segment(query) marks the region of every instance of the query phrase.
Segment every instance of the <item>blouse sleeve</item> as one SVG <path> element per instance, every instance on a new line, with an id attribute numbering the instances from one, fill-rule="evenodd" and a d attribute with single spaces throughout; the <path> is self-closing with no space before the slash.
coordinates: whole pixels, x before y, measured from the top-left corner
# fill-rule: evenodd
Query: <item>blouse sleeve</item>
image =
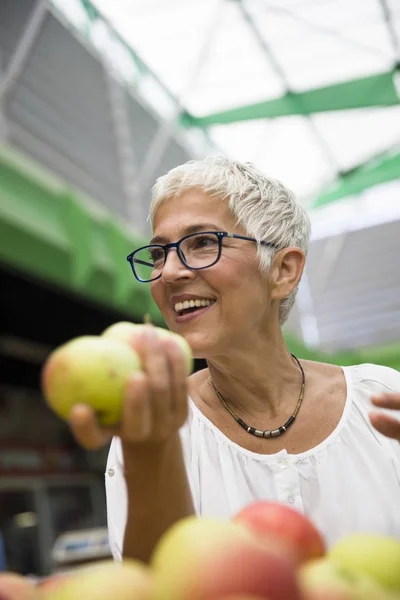
<path id="1" fill-rule="evenodd" d="M 356 367 L 357 377 L 359 385 L 364 391 L 365 402 L 368 403 L 365 408 L 369 410 L 376 410 L 381 411 L 400 420 L 400 410 L 386 409 L 376 407 L 370 402 L 371 396 L 383 393 L 392 393 L 400 392 L 400 372 L 394 369 L 384 366 L 372 364 L 363 364 Z"/>
<path id="2" fill-rule="evenodd" d="M 357 367 L 357 377 L 360 383 L 367 385 L 371 395 L 388 392 L 400 392 L 400 372 L 392 368 L 373 364 L 362 364 Z"/>
<path id="3" fill-rule="evenodd" d="M 122 561 L 122 556 L 123 542 L 127 517 L 127 493 L 125 479 L 123 473 L 123 459 L 121 443 L 119 438 L 114 437 L 111 443 L 108 455 L 105 477 L 106 498 L 107 506 L 107 518 L 109 542 L 112 555 L 115 560 Z"/>
<path id="4" fill-rule="evenodd" d="M 119 437 L 114 437 L 111 443 L 108 455 L 105 476 L 106 499 L 107 509 L 107 519 L 109 543 L 113 558 L 118 561 L 122 561 L 123 543 L 127 519 L 128 496 L 124 473 L 124 461 L 121 441 Z M 187 423 L 181 427 L 180 433 L 184 458 L 187 471 L 189 467 L 190 459 L 190 431 Z M 191 482 L 190 473 L 188 472 L 189 482 L 193 494 Z"/>

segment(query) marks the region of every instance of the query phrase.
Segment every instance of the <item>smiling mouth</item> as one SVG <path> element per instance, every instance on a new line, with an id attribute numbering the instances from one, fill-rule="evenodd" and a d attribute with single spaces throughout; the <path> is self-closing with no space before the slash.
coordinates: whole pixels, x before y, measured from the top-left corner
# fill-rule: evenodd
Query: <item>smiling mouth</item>
<path id="1" fill-rule="evenodd" d="M 204 310 L 206 308 L 208 308 L 214 304 L 216 300 L 206 299 L 199 300 L 193 300 L 176 303 L 174 307 L 177 316 L 180 317 Z"/>
<path id="2" fill-rule="evenodd" d="M 216 301 L 215 300 L 211 301 L 207 301 L 207 303 L 203 302 L 199 305 L 186 306 L 183 308 L 180 306 L 175 305 L 176 318 L 178 322 L 183 322 L 191 319 L 195 317 L 199 314 L 208 310 L 214 305 Z"/>

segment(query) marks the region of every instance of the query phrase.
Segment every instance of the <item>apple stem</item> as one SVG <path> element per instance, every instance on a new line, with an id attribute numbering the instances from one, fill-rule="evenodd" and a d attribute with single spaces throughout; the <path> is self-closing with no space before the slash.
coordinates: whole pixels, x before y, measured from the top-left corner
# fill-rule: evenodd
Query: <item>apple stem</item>
<path id="1" fill-rule="evenodd" d="M 143 320 L 144 324 L 152 324 L 152 321 L 150 313 L 146 313 L 144 316 Z"/>

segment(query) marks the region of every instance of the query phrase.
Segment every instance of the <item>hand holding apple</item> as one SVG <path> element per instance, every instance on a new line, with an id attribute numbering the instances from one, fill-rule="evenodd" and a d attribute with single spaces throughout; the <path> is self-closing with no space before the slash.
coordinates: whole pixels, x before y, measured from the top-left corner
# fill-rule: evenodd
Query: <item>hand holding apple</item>
<path id="1" fill-rule="evenodd" d="M 75 438 L 84 448 L 91 449 L 100 448 L 109 441 L 112 435 L 118 435 L 126 444 L 159 443 L 173 436 L 183 424 L 187 416 L 187 378 L 192 362 L 190 347 L 183 338 L 150 325 L 143 326 L 126 323 L 119 323 L 106 330 L 102 336 L 87 336 L 75 339 L 58 348 L 49 356 L 43 369 L 42 386 L 45 398 L 53 410 L 62 418 L 68 420 Z"/>

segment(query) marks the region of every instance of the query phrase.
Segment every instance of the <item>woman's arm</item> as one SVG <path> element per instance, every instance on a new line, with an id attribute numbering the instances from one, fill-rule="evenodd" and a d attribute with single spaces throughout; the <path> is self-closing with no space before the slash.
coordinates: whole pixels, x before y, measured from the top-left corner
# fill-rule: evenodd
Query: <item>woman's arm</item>
<path id="1" fill-rule="evenodd" d="M 166 529 L 181 518 L 194 514 L 193 504 L 183 458 L 180 438 L 178 434 L 157 446 L 149 447 L 145 453 L 139 454 L 130 448 L 124 448 L 125 474 L 128 496 L 127 521 L 124 540 L 123 551 L 123 557 L 137 559 L 147 562 L 150 558 L 153 549 L 159 538 Z"/>
<path id="2" fill-rule="evenodd" d="M 99 426 L 93 410 L 88 405 L 77 405 L 72 409 L 70 417 L 71 428 L 78 442 L 87 449 L 101 448 L 114 435 L 120 438 L 122 445 L 125 478 L 128 497 L 123 556 L 145 561 L 149 559 L 155 544 L 164 531 L 177 520 L 194 513 L 192 500 L 184 463 L 179 431 L 186 421 L 188 412 L 188 393 L 187 360 L 179 346 L 173 340 L 160 338 L 152 326 L 145 333 L 132 340 L 132 345 L 139 355 L 142 363 L 142 370 L 133 374 L 127 384 L 120 425 L 116 428 L 103 428 Z M 121 510 L 121 502 L 107 506 L 109 518 L 113 518 L 113 511 Z"/>

